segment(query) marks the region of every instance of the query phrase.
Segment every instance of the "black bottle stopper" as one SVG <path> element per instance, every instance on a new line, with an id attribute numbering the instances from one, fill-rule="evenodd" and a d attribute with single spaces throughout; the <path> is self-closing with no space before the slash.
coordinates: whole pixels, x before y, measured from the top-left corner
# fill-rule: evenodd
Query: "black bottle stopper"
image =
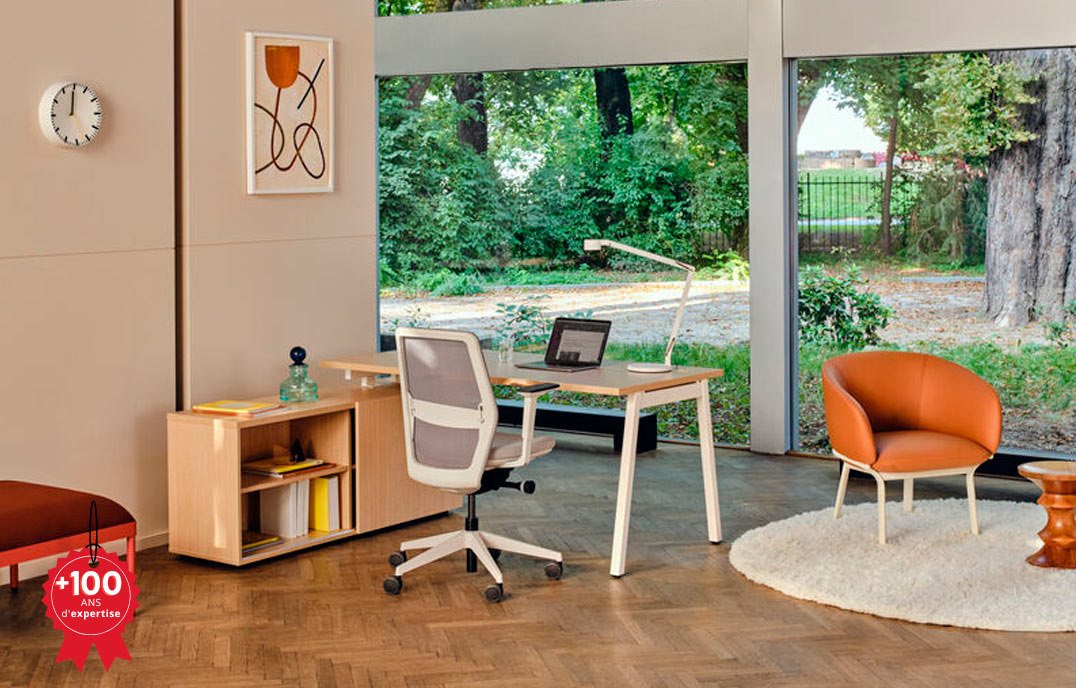
<path id="1" fill-rule="evenodd" d="M 306 355 L 306 349 L 300 346 L 295 346 L 290 351 L 289 355 L 293 362 L 293 365 L 303 365 Z"/>

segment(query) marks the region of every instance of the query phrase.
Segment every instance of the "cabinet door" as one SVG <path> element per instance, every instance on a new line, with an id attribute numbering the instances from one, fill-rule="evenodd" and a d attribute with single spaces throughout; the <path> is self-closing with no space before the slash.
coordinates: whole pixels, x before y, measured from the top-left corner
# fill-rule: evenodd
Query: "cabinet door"
<path id="1" fill-rule="evenodd" d="M 168 420 L 168 439 L 169 552 L 194 556 L 232 564 L 239 564 L 241 540 L 239 445 L 238 430 L 207 422 L 194 422 L 183 420 Z"/>
<path id="2" fill-rule="evenodd" d="M 403 425 L 403 416 L 398 385 L 381 388 L 379 393 L 357 402 L 355 415 L 356 423 L 356 527 L 359 532 L 366 532 L 402 523 L 460 507 L 463 503 L 460 495 L 443 491 L 411 480 L 407 472 Z"/>

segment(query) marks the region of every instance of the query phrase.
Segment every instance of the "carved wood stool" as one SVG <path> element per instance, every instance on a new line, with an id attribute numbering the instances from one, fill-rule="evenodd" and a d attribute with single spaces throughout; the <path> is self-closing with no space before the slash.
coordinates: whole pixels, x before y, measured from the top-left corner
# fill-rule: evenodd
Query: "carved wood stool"
<path id="1" fill-rule="evenodd" d="M 1031 481 L 1044 492 L 1037 502 L 1045 508 L 1048 516 L 1046 526 L 1038 533 L 1044 544 L 1042 548 L 1027 558 L 1028 563 L 1036 566 L 1054 568 L 1076 568 L 1076 499 L 1076 461 L 1055 460 L 1030 462 L 1019 466 L 1019 473 Z"/>

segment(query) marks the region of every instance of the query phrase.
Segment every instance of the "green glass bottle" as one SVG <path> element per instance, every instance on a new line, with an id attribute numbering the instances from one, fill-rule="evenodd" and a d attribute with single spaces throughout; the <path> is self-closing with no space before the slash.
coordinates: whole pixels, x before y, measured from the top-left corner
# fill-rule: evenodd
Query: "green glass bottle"
<path id="1" fill-rule="evenodd" d="M 318 400 L 318 384 L 308 375 L 308 367 L 304 362 L 307 353 L 303 347 L 297 346 L 291 349 L 290 356 L 293 362 L 289 367 L 289 376 L 280 384 L 280 401 L 285 402 L 308 402 Z"/>

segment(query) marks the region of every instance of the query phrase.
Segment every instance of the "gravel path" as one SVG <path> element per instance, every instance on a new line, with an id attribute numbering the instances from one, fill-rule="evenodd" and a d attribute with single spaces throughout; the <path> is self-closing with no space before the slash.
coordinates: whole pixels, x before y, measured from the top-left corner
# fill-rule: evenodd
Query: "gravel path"
<path id="1" fill-rule="evenodd" d="M 625 343 L 660 342 L 666 340 L 683 285 L 676 282 L 654 282 L 600 285 L 566 285 L 499 289 L 472 297 L 385 297 L 381 303 L 383 329 L 396 319 L 407 320 L 418 308 L 432 326 L 469 329 L 483 335 L 496 335 L 499 325 L 496 313 L 497 303 L 526 303 L 529 297 L 543 295 L 539 303 L 554 317 L 592 310 L 593 317 L 613 320 L 610 341 Z M 983 286 L 981 280 L 904 279 L 881 274 L 869 285 L 894 312 L 882 338 L 907 345 L 926 340 L 956 345 L 981 339 L 1004 346 L 1043 341 L 1041 324 L 999 329 L 979 314 Z M 698 281 L 693 284 L 680 341 L 709 343 L 717 345 L 749 341 L 749 287 L 746 283 L 723 281 Z"/>

